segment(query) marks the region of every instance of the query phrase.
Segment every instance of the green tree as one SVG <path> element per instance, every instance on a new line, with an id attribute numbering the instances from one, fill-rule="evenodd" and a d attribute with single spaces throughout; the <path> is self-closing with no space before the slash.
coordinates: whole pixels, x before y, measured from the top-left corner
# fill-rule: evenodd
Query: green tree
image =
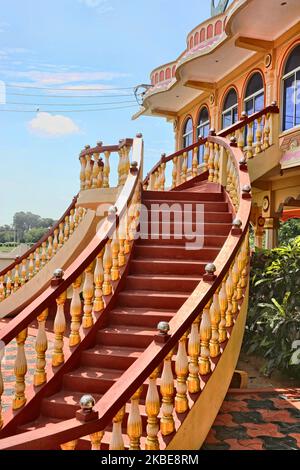
<path id="1" fill-rule="evenodd" d="M 43 236 L 47 231 L 48 230 L 42 227 L 35 227 L 37 228 L 33 228 L 27 231 L 24 236 L 24 241 L 29 244 L 38 242 Z"/>
<path id="2" fill-rule="evenodd" d="M 281 224 L 279 232 L 279 243 L 280 245 L 284 244 L 288 244 L 291 240 L 297 238 L 295 237 L 300 236 L 300 219 L 290 219 L 286 222 Z"/>

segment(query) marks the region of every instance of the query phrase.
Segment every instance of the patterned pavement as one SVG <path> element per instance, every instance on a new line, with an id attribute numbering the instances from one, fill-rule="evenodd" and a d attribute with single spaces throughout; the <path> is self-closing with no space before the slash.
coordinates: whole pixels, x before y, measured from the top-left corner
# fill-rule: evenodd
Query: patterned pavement
<path id="1" fill-rule="evenodd" d="M 247 392 L 229 392 L 225 400 L 218 416 L 207 438 L 202 450 L 300 450 L 300 389 L 260 391 L 248 389 Z"/>

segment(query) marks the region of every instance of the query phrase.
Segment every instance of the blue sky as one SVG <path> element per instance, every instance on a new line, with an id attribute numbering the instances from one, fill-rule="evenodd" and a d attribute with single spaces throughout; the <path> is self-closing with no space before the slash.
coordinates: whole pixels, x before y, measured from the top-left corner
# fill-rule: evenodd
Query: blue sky
<path id="1" fill-rule="evenodd" d="M 174 59 L 184 50 L 187 33 L 199 23 L 210 16 L 210 0 L 191 0 L 187 3 L 177 0 L 152 0 L 148 2 L 135 0 L 0 0 L 0 80 L 9 85 L 62 88 L 87 87 L 105 89 L 95 93 L 108 97 L 96 100 L 108 103 L 133 100 L 131 96 L 119 97 L 114 95 L 129 94 L 126 90 L 109 92 L 109 88 L 131 87 L 140 83 L 149 83 L 149 73 L 153 68 Z M 93 99 L 73 98 L 79 92 L 67 91 L 68 97 L 48 98 L 52 92 L 7 87 L 6 106 L 0 104 L 0 109 L 21 109 L 36 110 L 37 106 L 48 114 L 0 112 L 0 157 L 1 161 L 0 186 L 0 224 L 11 223 L 13 214 L 21 210 L 34 212 L 46 217 L 58 218 L 79 189 L 79 151 L 87 144 L 94 144 L 99 140 L 109 143 L 116 143 L 120 138 L 133 136 L 138 132 L 142 132 L 145 140 L 145 172 L 152 167 L 162 152 L 171 153 L 174 148 L 174 136 L 172 126 L 162 119 L 146 117 L 132 122 L 131 117 L 137 108 L 128 108 L 117 110 L 88 113 L 51 113 L 50 109 L 55 111 L 66 110 L 65 103 L 92 103 Z M 58 103 L 58 107 L 45 107 L 40 103 Z M 42 94 L 43 97 L 29 97 L 15 94 Z M 26 103 L 32 106 L 27 106 L 11 103 Z M 118 105 L 131 106 L 131 102 Z"/>

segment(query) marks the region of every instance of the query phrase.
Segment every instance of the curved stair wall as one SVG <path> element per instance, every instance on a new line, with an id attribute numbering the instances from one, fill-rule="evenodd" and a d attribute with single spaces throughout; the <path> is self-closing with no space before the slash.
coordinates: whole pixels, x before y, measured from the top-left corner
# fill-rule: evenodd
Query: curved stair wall
<path id="1" fill-rule="evenodd" d="M 0 338 L 6 346 L 17 336 L 18 348 L 15 370 L 17 380 L 12 412 L 4 413 L 0 444 L 0 449 L 100 449 L 121 450 L 125 448 L 150 450 L 179 448 L 188 449 L 199 448 L 209 429 L 222 403 L 235 368 L 242 340 L 248 299 L 249 255 L 249 222 L 251 207 L 251 190 L 246 159 L 235 141 L 212 135 L 192 147 L 196 152 L 201 144 L 209 150 L 208 171 L 200 176 L 194 171 L 193 177 L 188 183 L 184 166 L 178 175 L 175 158 L 183 154 L 184 161 L 190 148 L 159 163 L 144 181 L 144 191 L 141 193 L 142 161 L 142 140 L 138 136 L 133 145 L 133 164 L 116 206 L 95 237 L 81 255 L 67 270 L 61 283 L 45 291 L 0 333 Z M 80 412 L 78 403 L 67 407 L 68 419 L 59 419 L 46 426 L 48 419 L 29 424 L 39 417 L 41 402 L 45 408 L 48 399 L 51 407 L 58 402 L 50 397 L 71 382 L 82 392 L 96 393 L 105 378 L 88 382 L 83 377 L 90 372 L 86 361 L 95 360 L 95 350 L 89 350 L 100 335 L 102 340 L 111 328 L 104 326 L 122 311 L 116 312 L 116 304 L 126 306 L 127 322 L 135 313 L 127 309 L 136 308 L 139 312 L 146 297 L 153 310 L 147 321 L 159 321 L 162 304 L 166 307 L 174 296 L 164 293 L 164 275 L 151 278 L 157 289 L 147 294 L 142 290 L 138 293 L 131 291 L 141 270 L 157 269 L 165 269 L 166 261 L 160 262 L 161 253 L 165 247 L 162 239 L 157 246 L 143 246 L 144 240 L 133 242 L 141 220 L 141 203 L 147 207 L 154 197 L 158 201 L 200 201 L 208 212 L 205 230 L 211 230 L 208 217 L 232 217 L 222 237 L 213 232 L 205 232 L 205 241 L 218 240 L 219 249 L 206 246 L 196 262 L 183 251 L 184 260 L 170 259 L 176 247 L 168 247 L 171 253 L 167 263 L 179 273 L 170 277 L 168 269 L 165 274 L 177 290 L 185 283 L 190 285 L 188 294 L 178 294 L 172 302 L 173 315 L 167 314 L 170 331 L 147 328 L 150 332 L 131 327 L 123 330 L 115 327 L 118 343 L 128 341 L 128 333 L 139 343 L 140 354 L 133 355 L 120 374 L 107 376 L 105 380 L 109 382 L 96 401 L 93 411 Z M 37 340 L 37 366 L 35 376 L 36 389 L 25 387 L 26 361 L 24 350 L 28 325 L 37 317 L 40 325 Z M 54 301 L 58 304 L 53 330 L 56 336 L 51 368 L 45 369 L 45 353 L 47 348 L 44 330 L 48 305 Z M 69 347 L 64 334 L 66 327 L 64 309 L 67 288 L 72 287 Z M 173 191 L 165 191 L 165 168 L 166 160 L 174 162 Z M 199 280 L 182 275 L 188 264 L 196 266 L 204 265 Z M 186 429 L 195 429 L 196 421 L 199 429 L 188 442 Z M 83 306 L 78 297 L 83 274 Z M 122 221 L 126 214 L 128 219 L 125 230 Z M 112 237 L 119 223 L 118 237 Z M 141 258 L 142 252 L 151 262 Z M 183 250 L 177 247 L 177 254 Z M 138 278 L 141 284 L 143 275 Z"/>

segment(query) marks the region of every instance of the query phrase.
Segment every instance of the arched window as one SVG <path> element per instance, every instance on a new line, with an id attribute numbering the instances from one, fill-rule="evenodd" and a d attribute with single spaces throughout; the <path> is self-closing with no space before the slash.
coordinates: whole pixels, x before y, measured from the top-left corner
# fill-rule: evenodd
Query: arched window
<path id="1" fill-rule="evenodd" d="M 248 83 L 246 90 L 244 102 L 245 104 L 245 110 L 247 115 L 251 115 L 262 110 L 264 107 L 264 86 L 263 79 L 261 74 L 257 72 L 257 73 L 253 74 Z"/>
<path id="2" fill-rule="evenodd" d="M 183 148 L 190 147 L 193 143 L 193 122 L 191 118 L 188 118 L 185 124 L 183 131 Z M 188 167 L 189 169 L 192 165 L 193 152 L 191 151 L 189 152 L 188 153 Z"/>
<path id="3" fill-rule="evenodd" d="M 197 128 L 197 139 L 207 137 L 209 133 L 210 126 L 209 113 L 207 107 L 203 107 L 199 115 L 199 118 Z M 198 159 L 199 163 L 203 163 L 204 161 L 204 146 L 200 146 L 199 148 L 198 155 Z"/>
<path id="4" fill-rule="evenodd" d="M 293 49 L 288 59 L 284 70 L 283 83 L 283 130 L 287 130 L 300 125 L 300 44 Z"/>
<path id="5" fill-rule="evenodd" d="M 231 88 L 228 93 L 225 99 L 224 104 L 222 116 L 222 128 L 226 128 L 230 126 L 231 126 L 238 121 L 238 97 L 235 89 Z"/>

